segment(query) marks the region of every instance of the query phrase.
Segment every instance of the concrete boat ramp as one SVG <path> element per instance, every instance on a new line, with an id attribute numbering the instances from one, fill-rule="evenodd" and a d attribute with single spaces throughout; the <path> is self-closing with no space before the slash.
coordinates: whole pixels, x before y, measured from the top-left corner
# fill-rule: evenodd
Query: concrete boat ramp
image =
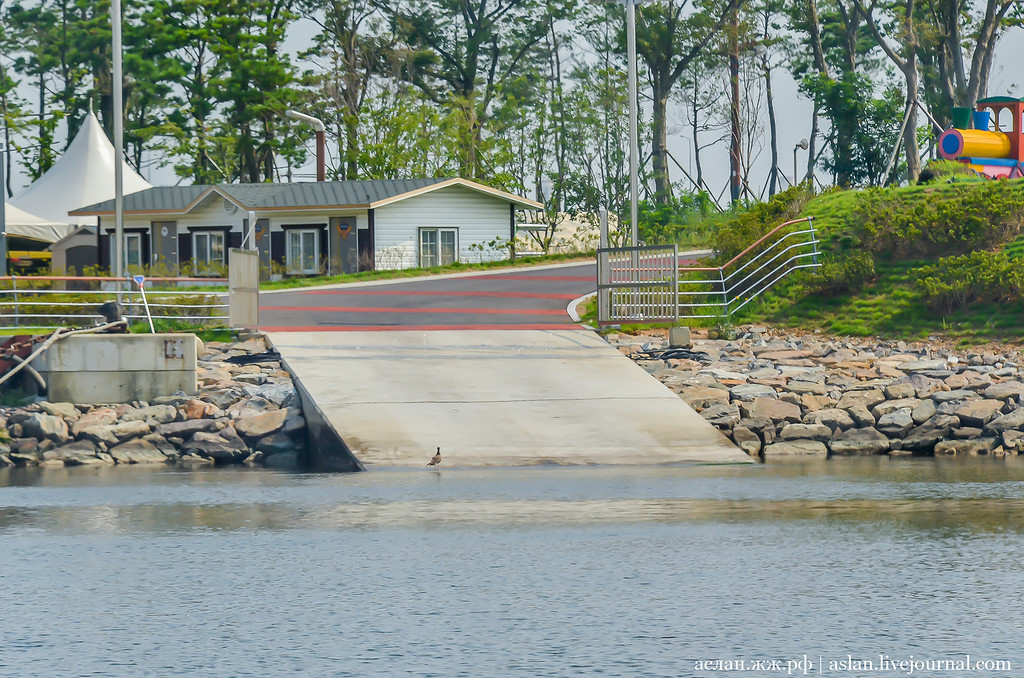
<path id="1" fill-rule="evenodd" d="M 751 460 L 672 392 L 591 331 L 581 330 L 453 330 L 417 331 L 272 332 L 268 335 L 297 381 L 311 420 L 321 418 L 316 464 L 341 470 L 379 466 L 423 466 L 440 446 L 446 468 L 546 464 L 656 464 L 682 462 L 741 463 Z M 331 441 L 332 430 L 343 442 Z"/>

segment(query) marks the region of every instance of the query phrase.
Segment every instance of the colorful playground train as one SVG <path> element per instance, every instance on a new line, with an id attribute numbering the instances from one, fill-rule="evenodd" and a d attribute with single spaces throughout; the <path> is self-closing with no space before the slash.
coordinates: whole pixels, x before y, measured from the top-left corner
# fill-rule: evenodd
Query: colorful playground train
<path id="1" fill-rule="evenodd" d="M 938 141 L 939 153 L 942 158 L 963 162 L 976 172 L 990 178 L 1024 178 L 1024 100 L 1007 97 L 990 97 L 978 100 L 974 111 L 968 108 L 955 108 L 953 112 L 953 127 L 942 133 Z"/>

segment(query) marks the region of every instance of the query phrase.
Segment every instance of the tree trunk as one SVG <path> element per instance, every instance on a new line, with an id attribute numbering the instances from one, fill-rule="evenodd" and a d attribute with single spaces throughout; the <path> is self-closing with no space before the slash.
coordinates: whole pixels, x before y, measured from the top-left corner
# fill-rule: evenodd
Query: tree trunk
<path id="1" fill-rule="evenodd" d="M 667 131 L 667 108 L 668 92 L 656 88 L 653 93 L 653 101 L 652 130 L 653 136 L 652 163 L 655 185 L 655 200 L 658 205 L 667 205 L 672 196 L 672 190 L 668 170 Z"/>
<path id="2" fill-rule="evenodd" d="M 766 97 L 768 113 L 770 137 L 771 165 L 771 171 L 769 183 L 769 197 L 773 196 L 776 192 L 777 180 L 779 169 L 778 146 L 776 120 L 773 96 L 771 70 L 767 56 L 763 56 L 763 63 L 766 88 Z"/>
<path id="3" fill-rule="evenodd" d="M 729 66 L 731 97 L 731 113 L 730 173 L 731 200 L 734 204 L 740 201 L 741 186 L 741 139 L 740 116 L 739 69 L 738 11 L 733 11 L 729 42 Z"/>

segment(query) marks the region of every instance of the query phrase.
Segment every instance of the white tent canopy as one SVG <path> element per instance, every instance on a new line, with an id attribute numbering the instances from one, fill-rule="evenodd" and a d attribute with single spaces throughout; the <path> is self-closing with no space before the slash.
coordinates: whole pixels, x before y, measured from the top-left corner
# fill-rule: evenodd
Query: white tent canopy
<path id="1" fill-rule="evenodd" d="M 5 201 L 5 230 L 8 235 L 26 238 L 43 242 L 54 243 L 72 232 L 76 227 L 70 224 L 62 222 L 55 223 L 51 221 L 24 211 Z"/>
<path id="2" fill-rule="evenodd" d="M 68 215 L 69 211 L 114 198 L 115 151 L 94 113 L 89 112 L 78 133 L 65 152 L 45 174 L 9 201 L 11 205 L 50 223 L 75 224 L 80 220 Z M 123 175 L 123 193 L 126 195 L 153 187 L 122 159 Z M 8 217 L 7 224 L 15 224 L 14 220 Z M 96 225 L 89 219 L 89 225 Z"/>

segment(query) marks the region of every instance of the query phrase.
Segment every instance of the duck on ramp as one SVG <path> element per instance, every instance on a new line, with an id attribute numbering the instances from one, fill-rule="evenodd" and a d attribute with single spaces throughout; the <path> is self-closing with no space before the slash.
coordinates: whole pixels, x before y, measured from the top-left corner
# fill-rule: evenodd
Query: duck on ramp
<path id="1" fill-rule="evenodd" d="M 592 332 L 585 330 L 447 330 L 427 331 L 269 332 L 269 337 L 314 408 L 364 466 L 424 466 L 440 446 L 445 466 L 466 467 L 554 464 L 656 464 L 682 462 L 719 463 L 751 462 L 750 458 L 689 407 L 679 397 Z M 314 457 L 330 451 L 315 450 Z"/>

